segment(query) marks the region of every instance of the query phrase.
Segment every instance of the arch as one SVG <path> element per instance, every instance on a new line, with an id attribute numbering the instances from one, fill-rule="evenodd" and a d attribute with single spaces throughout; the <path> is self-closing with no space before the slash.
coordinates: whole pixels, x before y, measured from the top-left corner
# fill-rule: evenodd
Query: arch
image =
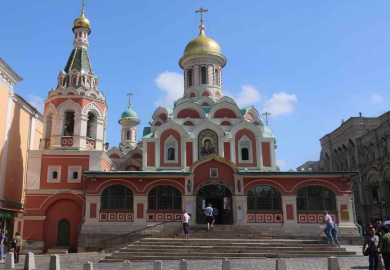
<path id="1" fill-rule="evenodd" d="M 154 123 L 154 126 L 161 126 L 161 122 L 158 121 Z"/>
<path id="2" fill-rule="evenodd" d="M 202 94 L 202 96 L 206 96 L 206 97 L 210 96 L 210 93 L 208 91 L 204 91 Z"/>
<path id="3" fill-rule="evenodd" d="M 255 119 L 254 118 L 254 117 L 251 113 L 247 112 L 246 115 L 246 119 L 251 120 Z"/>
<path id="4" fill-rule="evenodd" d="M 62 114 L 64 114 L 66 110 L 71 110 L 78 114 L 80 114 L 82 112 L 81 108 L 79 104 L 70 99 L 66 100 L 68 101 L 63 102 L 59 105 L 57 109 L 57 113 Z"/>
<path id="5" fill-rule="evenodd" d="M 56 109 L 55 105 L 51 102 L 45 107 L 45 111 L 44 116 L 45 117 L 49 114 L 54 114 L 56 113 Z"/>
<path id="6" fill-rule="evenodd" d="M 190 98 L 195 98 L 196 96 L 196 95 L 193 91 L 190 95 Z"/>
<path id="7" fill-rule="evenodd" d="M 201 106 L 208 106 L 210 105 L 206 102 L 203 102 Z"/>
<path id="8" fill-rule="evenodd" d="M 194 126 L 194 123 L 191 121 L 186 121 L 182 124 L 185 126 Z"/>
<path id="9" fill-rule="evenodd" d="M 335 211 L 337 210 L 335 194 L 332 190 L 324 186 L 316 185 L 309 185 L 302 188 L 298 190 L 297 195 L 297 210 L 300 211 L 326 211 L 324 210 L 331 211 Z"/>
<path id="10" fill-rule="evenodd" d="M 248 190 L 247 195 L 247 210 L 265 210 L 282 211 L 282 205 L 281 194 L 278 189 L 272 186 L 266 185 L 257 185 Z"/>
<path id="11" fill-rule="evenodd" d="M 199 133 L 206 129 L 208 129 L 212 130 L 217 133 L 219 137 L 223 137 L 225 133 L 221 126 L 216 124 L 216 123 L 211 122 L 208 118 L 207 120 L 200 124 L 196 126 L 195 127 L 193 131 L 190 135 L 191 137 L 196 138 L 199 136 Z"/>
<path id="12" fill-rule="evenodd" d="M 226 121 L 222 121 L 221 124 L 221 126 L 231 126 L 231 123 L 230 122 L 225 120 Z"/>
<path id="13" fill-rule="evenodd" d="M 180 104 L 175 107 L 172 114 L 172 118 L 188 118 L 186 117 L 195 118 L 202 118 L 202 119 L 206 118 L 205 112 L 204 111 L 202 107 L 197 103 L 187 101 L 185 102 Z"/>
<path id="14" fill-rule="evenodd" d="M 198 111 L 193 109 L 187 108 L 185 109 L 183 109 L 178 112 L 177 117 L 178 118 L 200 118 L 200 116 L 198 112 L 196 112 Z"/>
<path id="15" fill-rule="evenodd" d="M 68 219 L 63 219 L 58 222 L 57 233 L 57 238 L 56 245 L 59 246 L 69 246 L 70 240 L 70 223 Z"/>
<path id="16" fill-rule="evenodd" d="M 128 187 L 123 185 L 117 184 L 113 184 L 103 189 L 101 193 L 101 210 L 133 210 L 133 194 L 132 190 Z"/>
<path id="17" fill-rule="evenodd" d="M 102 119 L 103 117 L 103 113 L 99 106 L 94 102 L 92 102 L 90 103 L 83 108 L 82 113 L 84 114 L 88 114 L 88 112 L 93 111 L 95 111 L 97 113 L 98 117 Z"/>
<path id="18" fill-rule="evenodd" d="M 115 153 L 113 154 L 112 154 L 108 157 L 113 158 L 119 158 L 121 157 L 117 154 Z"/>
<path id="19" fill-rule="evenodd" d="M 95 114 L 95 111 L 88 111 L 87 116 L 87 124 L 86 135 L 89 139 L 90 138 L 96 139 L 97 135 L 97 129 L 98 131 L 97 122 L 97 118 Z"/>
<path id="20" fill-rule="evenodd" d="M 324 186 L 332 190 L 335 194 L 346 193 L 350 193 L 351 191 L 350 189 L 344 190 L 340 190 L 340 188 L 333 183 L 329 181 L 320 179 L 308 179 L 300 182 L 295 185 L 294 186 L 291 190 L 292 193 L 297 193 L 298 190 L 303 187 L 308 185 L 307 182 L 310 182 L 309 186 L 310 185 L 315 185 Z"/>
<path id="21" fill-rule="evenodd" d="M 158 185 L 149 190 L 148 195 L 148 210 L 182 210 L 182 196 L 181 191 L 177 188 L 173 186 L 169 185 Z"/>
<path id="22" fill-rule="evenodd" d="M 160 138 L 164 132 L 171 129 L 179 133 L 182 138 L 186 137 L 187 132 L 182 125 L 180 125 L 174 121 L 170 121 L 160 126 L 156 129 L 154 136 L 156 138 Z"/>
<path id="23" fill-rule="evenodd" d="M 198 159 L 190 168 L 190 173 L 194 173 L 195 169 L 202 164 L 209 162 L 211 160 L 215 160 L 222 163 L 227 165 L 231 167 L 234 173 L 238 173 L 238 169 L 236 165 L 231 161 L 215 154 L 211 154 L 211 155 L 205 157 L 201 159 Z"/>
<path id="24" fill-rule="evenodd" d="M 275 188 L 282 194 L 287 194 L 288 191 L 286 190 L 284 186 L 283 186 L 278 182 L 273 180 L 267 179 L 256 179 L 258 180 L 253 180 L 244 186 L 244 193 L 247 193 L 249 189 L 250 189 L 255 186 L 260 185 L 264 185 L 271 186 Z"/>
<path id="25" fill-rule="evenodd" d="M 198 195 L 199 191 L 205 187 L 208 186 L 212 185 L 213 186 L 222 186 L 226 188 L 230 191 L 231 195 L 235 194 L 234 193 L 234 188 L 230 184 L 225 181 L 217 179 L 209 179 L 211 180 L 203 181 L 201 184 L 197 185 L 195 189 L 194 190 L 194 194 L 197 195 Z"/>
<path id="26" fill-rule="evenodd" d="M 213 116 L 215 118 L 238 118 L 235 113 L 235 112 L 229 109 L 224 108 L 220 108 L 222 109 L 217 110 Z"/>
<path id="27" fill-rule="evenodd" d="M 132 158 L 142 158 L 142 154 L 140 153 L 134 153 L 132 156 Z"/>

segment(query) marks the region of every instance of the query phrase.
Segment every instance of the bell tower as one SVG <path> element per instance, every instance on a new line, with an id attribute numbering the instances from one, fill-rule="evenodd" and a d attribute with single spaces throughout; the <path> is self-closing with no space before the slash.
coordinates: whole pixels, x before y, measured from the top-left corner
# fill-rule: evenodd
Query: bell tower
<path id="1" fill-rule="evenodd" d="M 99 89 L 99 80 L 93 71 L 88 50 L 89 43 L 88 38 L 91 32 L 91 23 L 85 16 L 84 6 L 83 6 L 80 17 L 76 18 L 72 29 L 74 34 L 73 48 L 65 67 L 59 74 L 57 86 L 49 92 L 48 97 L 45 101 L 44 120 L 44 134 L 42 148 L 47 149 L 61 149 L 84 150 L 89 149 L 104 150 L 106 127 L 106 116 L 107 108 L 104 94 Z"/>
<path id="2" fill-rule="evenodd" d="M 120 148 L 129 150 L 135 147 L 137 143 L 137 127 L 140 123 L 140 121 L 137 114 L 131 107 L 132 103 L 131 102 L 131 97 L 134 95 L 130 93 L 128 94 L 127 94 L 129 98 L 128 109 L 123 112 L 120 119 L 117 121 L 122 125 L 121 136 L 121 143 Z"/>

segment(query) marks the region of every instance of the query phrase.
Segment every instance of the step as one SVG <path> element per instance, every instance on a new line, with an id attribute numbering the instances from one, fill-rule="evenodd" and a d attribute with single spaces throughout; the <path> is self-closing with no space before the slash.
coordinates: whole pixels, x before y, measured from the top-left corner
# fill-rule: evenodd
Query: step
<path id="1" fill-rule="evenodd" d="M 69 251 L 69 246 L 53 246 L 51 247 L 50 247 L 46 253 L 47 254 L 51 255 L 56 254 L 67 254 Z"/>

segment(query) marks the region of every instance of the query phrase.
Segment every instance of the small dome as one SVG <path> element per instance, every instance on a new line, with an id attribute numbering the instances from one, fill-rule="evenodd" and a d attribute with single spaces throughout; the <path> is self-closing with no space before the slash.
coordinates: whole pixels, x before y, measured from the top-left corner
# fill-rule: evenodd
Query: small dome
<path id="1" fill-rule="evenodd" d="M 80 17 L 76 19 L 75 19 L 74 23 L 74 27 L 84 27 L 89 29 L 90 27 L 90 22 L 85 16 L 84 10 L 83 10 Z"/>
<path id="2" fill-rule="evenodd" d="M 133 119 L 137 119 L 137 120 L 139 119 L 137 113 L 133 110 L 130 108 L 129 108 L 123 112 L 121 116 L 121 119 L 131 118 Z"/>
<path id="3" fill-rule="evenodd" d="M 192 54 L 197 53 L 204 53 L 221 54 L 221 48 L 217 42 L 212 39 L 207 37 L 204 33 L 204 27 L 202 24 L 200 27 L 200 32 L 199 36 L 195 39 L 188 43 L 184 51 L 184 55 Z"/>

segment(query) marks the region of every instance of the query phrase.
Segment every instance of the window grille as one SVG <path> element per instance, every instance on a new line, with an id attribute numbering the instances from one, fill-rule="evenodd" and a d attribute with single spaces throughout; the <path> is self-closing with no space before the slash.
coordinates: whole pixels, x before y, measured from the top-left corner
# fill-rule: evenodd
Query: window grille
<path id="1" fill-rule="evenodd" d="M 248 191 L 247 202 L 248 210 L 275 210 L 279 211 L 282 210 L 281 203 L 281 195 L 279 191 L 275 188 L 271 186 L 261 185 L 252 188 Z"/>
<path id="2" fill-rule="evenodd" d="M 73 179 L 78 179 L 78 172 L 76 171 L 74 172 L 73 173 Z"/>
<path id="3" fill-rule="evenodd" d="M 176 188 L 172 186 L 166 185 L 155 186 L 149 193 L 148 196 L 148 210 L 181 210 L 182 206 L 182 199 L 181 192 Z"/>
<path id="4" fill-rule="evenodd" d="M 111 185 L 103 190 L 101 197 L 101 210 L 133 210 L 133 193 L 128 187 L 120 185 Z"/>
<path id="5" fill-rule="evenodd" d="M 168 148 L 167 153 L 167 160 L 175 160 L 175 149 L 173 148 Z"/>
<path id="6" fill-rule="evenodd" d="M 297 198 L 297 210 L 312 211 L 336 210 L 336 202 L 334 193 L 328 188 L 321 186 L 310 186 L 302 188 L 298 191 Z"/>

